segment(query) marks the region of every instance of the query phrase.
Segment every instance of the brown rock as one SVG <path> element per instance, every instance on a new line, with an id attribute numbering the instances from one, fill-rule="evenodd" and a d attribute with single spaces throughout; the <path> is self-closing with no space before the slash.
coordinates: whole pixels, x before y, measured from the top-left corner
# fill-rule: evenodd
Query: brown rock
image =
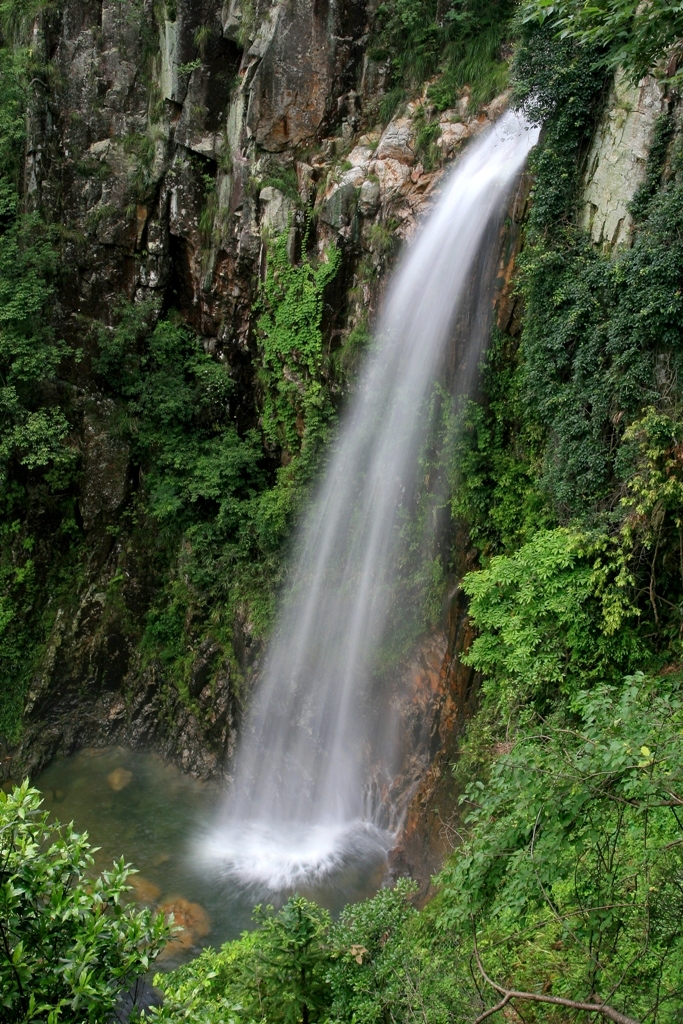
<path id="1" fill-rule="evenodd" d="M 372 165 L 372 169 L 379 181 L 380 193 L 383 200 L 397 195 L 410 180 L 410 169 L 406 164 L 393 159 L 378 160 Z"/>
<path id="2" fill-rule="evenodd" d="M 395 160 L 405 164 L 412 165 L 415 158 L 412 146 L 413 140 L 413 122 L 407 118 L 402 118 L 389 123 L 381 138 L 375 155 L 378 160 Z"/>
<path id="3" fill-rule="evenodd" d="M 247 126 L 259 146 L 271 152 L 279 152 L 314 137 L 321 124 L 331 99 L 336 97 L 340 71 L 348 72 L 354 36 L 340 30 L 342 26 L 334 24 L 341 12 L 313 0 L 293 0 L 272 10 L 263 40 L 257 39 L 250 53 L 261 57 L 251 85 Z M 358 18 L 357 25 L 351 26 L 352 32 L 362 34 L 363 22 Z"/>
<path id="4" fill-rule="evenodd" d="M 173 924 L 178 930 L 174 931 L 162 957 L 167 958 L 193 946 L 197 940 L 209 934 L 211 930 L 211 924 L 209 916 L 206 911 L 200 904 L 191 902 L 181 896 L 175 896 L 161 904 L 160 909 L 168 920 L 173 914 Z"/>
<path id="5" fill-rule="evenodd" d="M 450 156 L 461 142 L 472 134 L 470 126 L 460 123 L 441 123 L 441 134 L 436 143 L 437 147 L 441 150 L 443 156 Z"/>
<path id="6" fill-rule="evenodd" d="M 208 913 L 200 904 L 188 901 L 185 897 L 175 896 L 164 902 L 160 908 L 167 917 L 172 913 L 174 917 L 174 924 L 190 931 L 197 937 L 205 937 L 211 930 L 211 923 Z"/>
<path id="7" fill-rule="evenodd" d="M 112 790 L 119 792 L 128 786 L 132 780 L 133 776 L 132 772 L 119 766 L 107 775 L 107 781 Z"/>
<path id="8" fill-rule="evenodd" d="M 139 875 L 135 874 L 128 877 L 128 883 L 132 888 L 134 897 L 137 902 L 151 904 L 156 902 L 161 894 L 161 890 L 159 886 L 147 879 Z"/>

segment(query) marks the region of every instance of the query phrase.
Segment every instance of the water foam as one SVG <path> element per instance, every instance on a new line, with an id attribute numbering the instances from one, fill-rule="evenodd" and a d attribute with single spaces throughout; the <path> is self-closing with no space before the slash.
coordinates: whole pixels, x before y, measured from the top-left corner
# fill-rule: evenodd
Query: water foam
<path id="1" fill-rule="evenodd" d="M 252 821 L 219 827 L 203 837 L 197 849 L 199 861 L 214 873 L 233 881 L 257 894 L 275 893 L 323 884 L 352 865 L 366 864 L 370 868 L 383 861 L 395 842 L 395 835 L 360 819 L 342 824 L 315 824 L 307 826 L 274 826 L 266 822 Z"/>

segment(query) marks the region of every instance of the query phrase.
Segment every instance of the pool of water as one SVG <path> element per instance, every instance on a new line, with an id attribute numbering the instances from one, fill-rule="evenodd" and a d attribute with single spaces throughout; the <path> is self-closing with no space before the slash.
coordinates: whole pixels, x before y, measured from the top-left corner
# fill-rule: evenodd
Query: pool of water
<path id="1" fill-rule="evenodd" d="M 43 794 L 45 809 L 62 822 L 72 821 L 77 831 L 87 831 L 92 845 L 100 848 L 95 854 L 95 868 L 100 871 L 122 856 L 140 872 L 131 877 L 132 896 L 138 904 L 173 911 L 176 924 L 182 927 L 164 954 L 160 967 L 170 968 L 194 956 L 206 945 L 217 946 L 251 927 L 253 906 L 258 902 L 281 903 L 292 891 L 266 892 L 223 870 L 202 854 L 202 837 L 213 833 L 223 799 L 222 787 L 189 777 L 154 753 L 117 748 L 86 749 L 68 758 L 55 759 L 34 781 Z M 382 884 L 386 870 L 386 859 L 374 856 L 345 862 L 325 877 L 310 884 L 298 883 L 297 890 L 337 914 L 345 904 L 373 895 Z"/>

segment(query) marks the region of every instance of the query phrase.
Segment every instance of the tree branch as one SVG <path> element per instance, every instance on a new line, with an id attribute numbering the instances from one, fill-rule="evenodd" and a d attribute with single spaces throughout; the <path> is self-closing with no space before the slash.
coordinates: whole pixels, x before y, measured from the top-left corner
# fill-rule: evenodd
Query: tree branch
<path id="1" fill-rule="evenodd" d="M 479 1024 L 487 1018 L 502 1009 L 510 1000 L 512 998 L 510 994 L 506 994 L 501 1001 L 491 1008 L 482 1013 L 474 1022 L 474 1024 Z"/>
<path id="2" fill-rule="evenodd" d="M 587 1012 L 600 1014 L 617 1024 L 639 1024 L 641 1023 L 604 1003 L 598 995 L 591 996 L 592 1002 L 585 1002 L 547 995 L 508 989 L 499 985 L 488 976 L 482 964 L 476 941 L 476 930 L 473 928 L 474 942 L 474 953 L 480 973 L 488 985 L 504 997 L 500 1002 L 477 1018 L 474 1024 L 478 1024 L 485 1019 L 501 1009 L 511 1000 L 516 999 L 553 1004 Z"/>

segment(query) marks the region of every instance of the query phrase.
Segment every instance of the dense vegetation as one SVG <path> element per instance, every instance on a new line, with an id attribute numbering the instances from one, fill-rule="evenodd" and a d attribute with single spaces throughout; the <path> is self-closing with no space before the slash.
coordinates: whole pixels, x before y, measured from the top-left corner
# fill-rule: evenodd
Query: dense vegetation
<path id="1" fill-rule="evenodd" d="M 523 315 L 520 334 L 493 333 L 479 399 L 463 403 L 447 430 L 452 522 L 468 533 L 480 566 L 462 582 L 478 634 L 466 658 L 482 674 L 481 705 L 462 745 L 452 784 L 460 790 L 459 845 L 436 881 L 437 895 L 418 913 L 407 881 L 345 911 L 338 922 L 301 897 L 257 913 L 255 931 L 158 980 L 167 997 L 158 1017 L 170 1022 L 474 1021 L 516 1013 L 523 1022 L 586 1019 L 672 1024 L 683 1015 L 683 417 L 683 141 L 674 112 L 661 114 L 644 182 L 633 199 L 634 244 L 614 254 L 598 252 L 575 224 L 582 163 L 615 66 L 634 79 L 650 68 L 676 89 L 681 5 L 604 0 L 588 7 L 572 0 L 482 3 L 478 0 L 388 0 L 378 8 L 372 55 L 391 64 L 382 118 L 430 78 L 428 97 L 435 111 L 453 105 L 466 85 L 473 103 L 489 100 L 512 73 L 515 102 L 545 130 L 531 161 L 535 182 L 517 284 Z M 189 633 L 210 629 L 230 655 L 233 615 L 244 602 L 259 629 L 266 625 L 288 523 L 303 497 L 334 416 L 322 339 L 322 291 L 338 271 L 339 254 L 289 264 L 285 236 L 272 246 L 257 309 L 258 416 L 239 428 L 227 411 L 234 381 L 175 316 L 148 305 L 121 306 L 113 324 L 91 324 L 89 357 L 102 391 L 117 407 L 119 440 L 130 448 L 140 483 L 125 529 L 129 540 L 155 527 L 148 563 L 158 586 L 138 629 L 143 655 L 159 659 L 184 687 Z M 77 416 L 66 382 L 82 355 L 59 340 L 45 314 L 58 270 L 59 231 L 20 206 L 18 181 L 25 108 L 37 58 L 29 50 L 0 46 L 0 351 L 4 488 L 0 545 L 0 733 L 17 735 L 24 692 L 54 614 L 38 593 L 58 594 L 82 570 L 83 541 L 75 511 L 79 463 L 70 439 Z M 28 872 L 26 852 L 51 839 L 30 792 L 22 791 L 0 803 L 3 852 L 1 938 L 8 950 L 0 1020 L 103 1020 L 119 983 L 155 956 L 163 926 L 120 909 L 124 869 L 88 886 L 85 846 L 68 830 Z M 49 513 L 51 560 L 41 556 L 37 509 Z M 419 570 L 438 588 L 453 567 L 434 559 Z M 101 974 L 84 976 L 77 965 L 93 962 Z M 432 137 L 428 118 L 422 128 L 425 148 Z"/>
<path id="2" fill-rule="evenodd" d="M 683 906 L 680 807 L 683 788 L 683 696 L 680 685 L 637 677 L 612 687 L 602 685 L 575 694 L 569 720 L 565 709 L 515 729 L 515 738 L 489 767 L 486 780 L 471 781 L 464 792 L 464 844 L 438 878 L 439 895 L 419 914 L 410 904 L 412 884 L 404 881 L 363 904 L 348 907 L 335 925 L 316 907 L 297 897 L 252 933 L 214 953 L 209 951 L 172 975 L 156 978 L 167 996 L 161 1019 L 197 1022 L 242 1021 L 472 1021 L 512 990 L 520 993 L 514 1002 L 525 1020 L 571 1020 L 561 1000 L 601 1006 L 630 1020 L 677 1021 L 683 1008 Z"/>

